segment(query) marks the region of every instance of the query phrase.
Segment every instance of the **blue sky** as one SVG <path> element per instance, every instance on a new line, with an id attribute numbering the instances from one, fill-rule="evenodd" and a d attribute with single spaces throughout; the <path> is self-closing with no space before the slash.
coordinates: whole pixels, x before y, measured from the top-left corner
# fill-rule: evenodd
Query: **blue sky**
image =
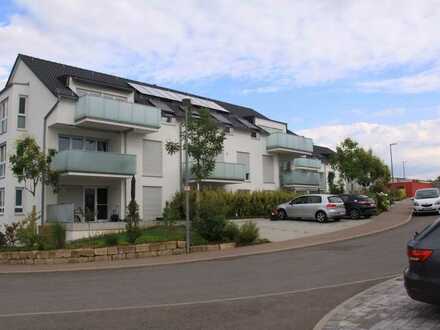
<path id="1" fill-rule="evenodd" d="M 18 52 L 154 83 L 251 107 L 274 119 L 287 122 L 293 131 L 312 137 L 317 143 L 333 147 L 347 136 L 354 138 L 388 162 L 388 144 L 398 141 L 395 153 L 396 163 L 407 161 L 407 172 L 411 177 L 430 178 L 440 175 L 440 143 L 436 139 L 440 110 L 440 7 L 437 0 L 418 2 L 408 0 L 338 1 L 313 0 L 309 1 L 284 1 L 252 0 L 239 2 L 227 0 L 205 2 L 196 0 L 170 1 L 104 1 L 20 0 L 0 2 L 0 86 L 4 83 Z M 396 173 L 402 172 L 397 164 Z"/>

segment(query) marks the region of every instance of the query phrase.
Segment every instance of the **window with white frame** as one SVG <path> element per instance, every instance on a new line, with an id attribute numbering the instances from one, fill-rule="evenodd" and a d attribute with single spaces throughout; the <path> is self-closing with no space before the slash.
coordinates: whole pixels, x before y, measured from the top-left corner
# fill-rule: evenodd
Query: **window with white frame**
<path id="1" fill-rule="evenodd" d="M 15 193 L 15 213 L 23 213 L 23 188 L 16 188 Z"/>
<path id="2" fill-rule="evenodd" d="M 20 129 L 26 129 L 26 119 L 27 97 L 25 96 L 20 96 L 19 101 L 19 108 L 17 118 L 17 128 Z"/>
<path id="3" fill-rule="evenodd" d="M 3 134 L 7 132 L 7 122 L 8 104 L 8 99 L 4 99 L 0 104 L 0 134 Z"/>
<path id="4" fill-rule="evenodd" d="M 93 151 L 110 152 L 110 145 L 109 141 L 93 138 L 86 138 L 79 136 L 73 136 L 59 135 L 58 140 L 58 151 L 71 150 L 80 150 Z"/>
<path id="5" fill-rule="evenodd" d="M 0 188 L 0 215 L 3 214 L 4 214 L 5 206 L 5 188 Z"/>
<path id="6" fill-rule="evenodd" d="M 6 165 L 6 145 L 5 143 L 1 145 L 0 146 L 0 178 L 4 178 L 5 177 Z"/>

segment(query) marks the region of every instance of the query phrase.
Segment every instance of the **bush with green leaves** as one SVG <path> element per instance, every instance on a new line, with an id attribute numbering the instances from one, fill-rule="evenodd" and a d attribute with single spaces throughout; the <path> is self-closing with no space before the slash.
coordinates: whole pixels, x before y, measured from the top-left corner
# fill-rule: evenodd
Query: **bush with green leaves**
<path id="1" fill-rule="evenodd" d="M 118 239 L 119 235 L 117 234 L 108 234 L 103 237 L 106 246 L 114 246 L 118 245 Z"/>
<path id="2" fill-rule="evenodd" d="M 64 224 L 57 222 L 51 222 L 53 223 L 48 223 L 44 225 L 39 227 L 38 241 L 37 245 L 39 250 L 60 249 L 65 248 L 66 242 L 66 230 Z"/>
<path id="3" fill-rule="evenodd" d="M 255 243 L 259 238 L 259 230 L 256 224 L 250 221 L 244 223 L 240 228 L 238 243 L 238 244 L 243 245 L 247 245 Z"/>
<path id="4" fill-rule="evenodd" d="M 224 205 L 226 218 L 230 219 L 239 218 L 269 217 L 273 208 L 280 204 L 288 201 L 296 197 L 297 193 L 282 190 L 274 191 L 257 191 L 249 192 L 243 191 L 229 192 L 221 190 L 203 190 L 200 194 L 200 203 L 203 204 L 204 200 L 210 199 L 214 199 L 220 204 Z M 185 219 L 185 200 L 184 193 L 177 193 L 169 203 L 170 208 L 174 210 L 179 219 Z M 191 212 L 190 217 L 194 220 L 195 214 L 195 192 L 190 192 L 190 206 Z"/>
<path id="5" fill-rule="evenodd" d="M 223 237 L 224 240 L 230 242 L 238 242 L 239 240 L 240 233 L 240 229 L 238 225 L 234 222 L 232 221 L 228 221 L 225 226 L 224 228 Z"/>
<path id="6" fill-rule="evenodd" d="M 7 247 L 7 242 L 6 237 L 4 233 L 0 232 L 0 249 Z"/>
<path id="7" fill-rule="evenodd" d="M 202 199 L 199 205 L 199 217 L 194 220 L 194 225 L 195 229 L 200 235 L 200 236 L 208 241 L 214 242 L 218 242 L 223 241 L 223 236 L 224 230 L 226 223 L 226 208 L 224 202 L 221 200 L 217 200 L 214 195 L 209 197 Z"/>
<path id="8" fill-rule="evenodd" d="M 17 231 L 17 238 L 20 243 L 25 247 L 29 249 L 36 247 L 39 241 L 38 230 L 38 217 L 35 205 L 30 214 L 23 219 L 19 224 Z"/>
<path id="9" fill-rule="evenodd" d="M 173 226 L 174 226 L 177 221 L 182 219 L 180 213 L 179 209 L 173 205 L 172 206 L 173 202 L 175 203 L 177 202 L 174 201 L 170 202 L 166 202 L 166 205 L 163 212 L 163 216 L 162 221 L 165 226 L 169 228 Z"/>
<path id="10" fill-rule="evenodd" d="M 4 231 L 6 241 L 6 245 L 9 247 L 14 247 L 16 244 L 18 239 L 17 237 L 17 233 L 19 225 L 19 223 L 17 222 L 12 222 L 14 223 L 6 224 L 4 225 L 5 229 L 5 233 Z"/>
<path id="11" fill-rule="evenodd" d="M 388 211 L 388 210 L 390 207 L 390 199 L 388 195 L 389 194 L 382 193 L 378 193 L 375 195 L 376 205 L 377 203 L 377 208 L 379 212 L 383 212 Z"/>

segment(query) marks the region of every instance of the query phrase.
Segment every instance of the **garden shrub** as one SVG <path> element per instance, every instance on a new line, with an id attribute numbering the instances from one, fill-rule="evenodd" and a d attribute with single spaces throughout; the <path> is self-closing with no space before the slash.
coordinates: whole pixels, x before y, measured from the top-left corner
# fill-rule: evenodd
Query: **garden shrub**
<path id="1" fill-rule="evenodd" d="M 169 228 L 175 225 L 175 223 L 179 220 L 181 220 L 180 215 L 179 208 L 174 205 L 173 205 L 173 201 L 171 202 L 166 202 L 166 205 L 163 212 L 163 216 L 162 221 L 165 226 Z M 175 200 L 174 204 L 176 204 Z"/>
<path id="2" fill-rule="evenodd" d="M 15 246 L 18 239 L 17 238 L 17 232 L 19 225 L 19 223 L 15 222 L 13 223 L 4 225 L 5 229 L 5 233 L 6 245 L 9 247 L 13 247 Z"/>
<path id="3" fill-rule="evenodd" d="M 252 222 L 248 222 L 244 223 L 240 228 L 238 243 L 241 245 L 246 245 L 254 243 L 258 240 L 259 236 L 259 230 L 256 224 Z"/>
<path id="4" fill-rule="evenodd" d="M 37 246 L 39 250 L 57 249 L 61 249 L 65 248 L 66 242 L 66 232 L 65 227 L 62 223 L 56 222 L 51 223 L 40 226 L 39 231 Z"/>
<path id="5" fill-rule="evenodd" d="M 4 233 L 0 232 L 0 249 L 3 248 L 5 248 L 7 246 L 7 242 L 6 237 Z"/>
<path id="6" fill-rule="evenodd" d="M 106 246 L 114 246 L 118 245 L 118 234 L 108 234 L 109 235 L 105 235 L 103 238 Z"/>
<path id="7" fill-rule="evenodd" d="M 296 193 L 281 190 L 275 191 L 261 191 L 247 192 L 243 191 L 229 192 L 221 190 L 205 190 L 200 192 L 200 202 L 202 205 L 205 200 L 210 200 L 214 199 L 218 204 L 224 205 L 226 218 L 230 219 L 237 218 L 269 217 L 273 208 L 279 204 L 286 202 L 297 196 Z M 173 210 L 174 214 L 180 219 L 185 219 L 185 200 L 184 193 L 177 193 L 169 203 L 169 207 Z M 195 192 L 190 192 L 190 216 L 193 220 L 195 216 Z"/>
<path id="8" fill-rule="evenodd" d="M 224 227 L 223 238 L 225 241 L 234 242 L 238 242 L 239 240 L 240 234 L 240 230 L 239 226 L 235 223 L 231 221 L 228 221 Z"/>
<path id="9" fill-rule="evenodd" d="M 375 198 L 377 206 L 378 211 L 381 212 L 387 211 L 390 207 L 390 200 L 388 194 L 383 193 L 379 193 L 375 195 Z"/>
<path id="10" fill-rule="evenodd" d="M 139 207 L 136 201 L 134 200 L 133 200 L 129 202 L 128 209 L 128 213 L 126 217 L 126 229 L 127 239 L 129 243 L 133 244 L 139 236 L 141 236 L 142 232 L 139 226 L 140 219 L 139 214 Z"/>
<path id="11" fill-rule="evenodd" d="M 34 205 L 30 214 L 23 220 L 19 224 L 16 235 L 19 242 L 26 248 L 30 249 L 36 246 L 39 240 L 38 231 L 38 226 L 37 222 L 38 220 L 38 216 Z"/>

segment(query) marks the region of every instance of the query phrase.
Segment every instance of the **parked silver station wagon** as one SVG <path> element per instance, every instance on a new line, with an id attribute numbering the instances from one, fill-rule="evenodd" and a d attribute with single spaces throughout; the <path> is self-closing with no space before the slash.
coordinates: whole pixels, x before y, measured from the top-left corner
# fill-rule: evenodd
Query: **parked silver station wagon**
<path id="1" fill-rule="evenodd" d="M 337 196 L 325 194 L 311 194 L 309 195 L 304 195 L 296 198 L 286 203 L 278 205 L 272 212 L 271 220 L 284 219 L 300 219 L 315 220 L 321 223 L 327 222 L 329 219 L 336 221 L 344 217 L 346 212 L 343 200 Z"/>

